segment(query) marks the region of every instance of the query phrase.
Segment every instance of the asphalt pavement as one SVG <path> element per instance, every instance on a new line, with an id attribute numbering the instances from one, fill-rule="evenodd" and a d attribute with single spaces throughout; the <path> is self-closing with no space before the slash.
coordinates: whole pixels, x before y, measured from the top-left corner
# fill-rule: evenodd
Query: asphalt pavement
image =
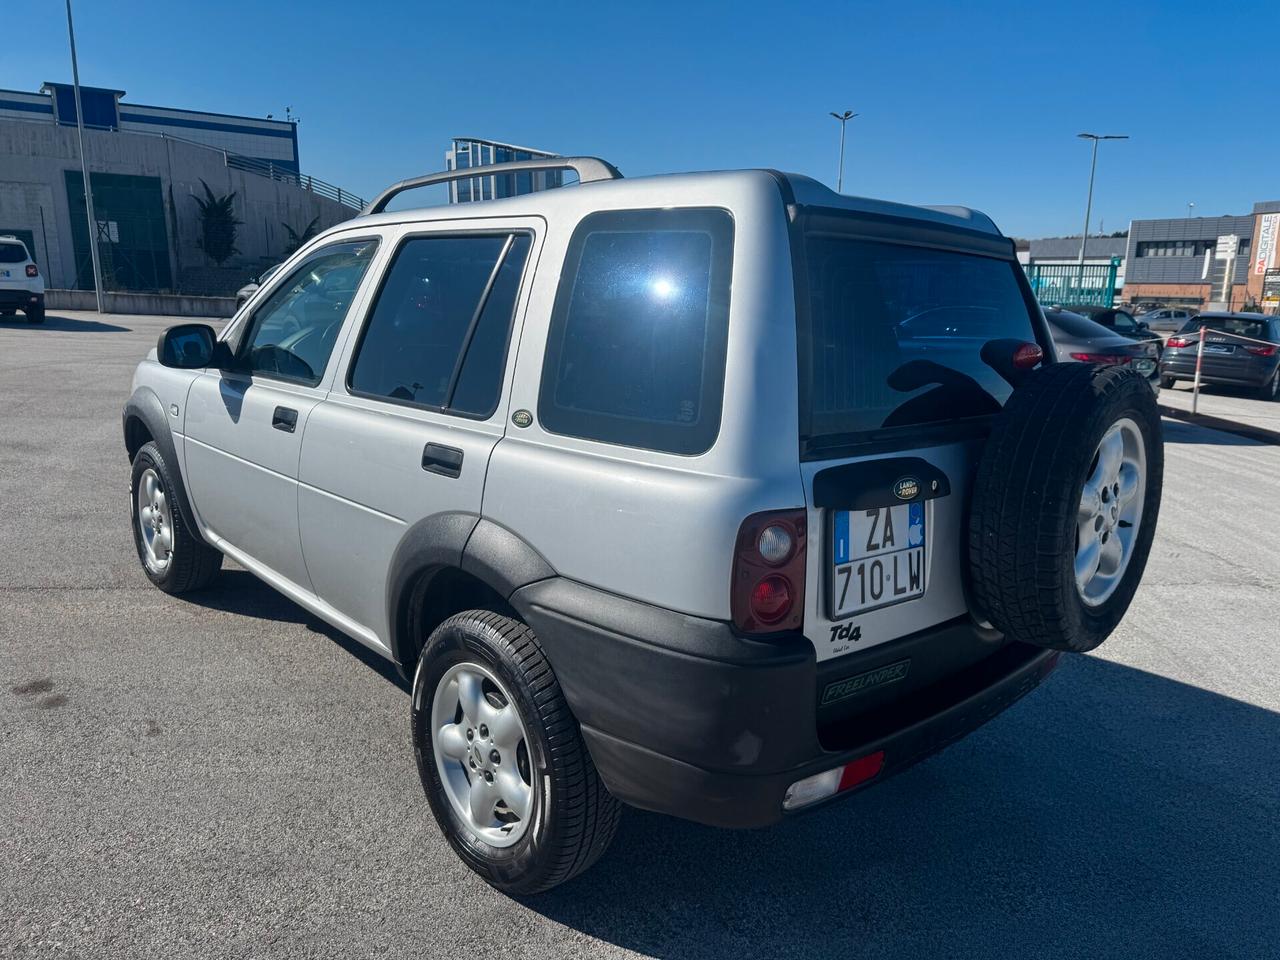
<path id="1" fill-rule="evenodd" d="M 1167 475 L 1160 526 L 1146 578 L 1123 625 L 1095 655 L 1069 656 L 1047 685 L 947 752 L 847 801 L 761 832 L 730 833 L 629 810 L 608 857 L 578 881 L 519 903 L 487 887 L 454 857 L 432 823 L 412 759 L 406 689 L 379 660 L 241 571 L 230 567 L 212 591 L 179 600 L 152 588 L 138 567 L 128 528 L 128 470 L 118 418 L 136 362 L 170 320 L 57 312 L 41 328 L 0 320 L 0 956 L 111 958 L 254 957 L 876 957 L 1277 958 L 1280 943 L 1280 447 L 1166 420 Z"/>

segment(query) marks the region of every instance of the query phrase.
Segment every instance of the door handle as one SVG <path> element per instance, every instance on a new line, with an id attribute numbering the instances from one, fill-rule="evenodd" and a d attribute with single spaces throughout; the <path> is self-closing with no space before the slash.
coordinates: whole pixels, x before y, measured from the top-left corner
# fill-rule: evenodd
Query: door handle
<path id="1" fill-rule="evenodd" d="M 293 433 L 296 428 L 298 414 L 297 410 L 281 406 L 277 406 L 273 412 L 272 427 L 279 430 L 289 433 Z"/>
<path id="2" fill-rule="evenodd" d="M 461 449 L 434 443 L 427 443 L 423 451 L 421 465 L 424 470 L 443 476 L 453 478 L 459 478 L 464 455 Z"/>

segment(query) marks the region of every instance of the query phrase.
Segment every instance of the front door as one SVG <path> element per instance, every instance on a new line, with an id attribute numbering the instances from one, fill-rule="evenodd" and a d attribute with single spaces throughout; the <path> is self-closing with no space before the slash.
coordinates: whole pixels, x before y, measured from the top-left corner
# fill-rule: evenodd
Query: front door
<path id="1" fill-rule="evenodd" d="M 361 329 L 348 338 L 339 375 L 326 399 L 312 411 L 303 442 L 299 472 L 299 517 L 306 564 L 318 596 L 374 635 L 384 647 L 390 642 L 386 611 L 386 578 L 396 548 L 413 524 L 440 513 L 479 514 L 490 453 L 504 434 L 508 357 L 515 353 L 513 329 L 537 221 L 521 221 L 469 230 L 465 224 L 429 225 L 406 234 L 398 244 L 375 303 Z"/>
<path id="2" fill-rule="evenodd" d="M 304 591 L 312 589 L 302 557 L 298 528 L 297 470 L 303 434 L 310 414 L 323 395 L 326 368 L 353 299 L 376 248 L 375 240 L 362 239 L 324 245 L 305 258 L 237 329 L 227 343 L 234 355 L 226 370 L 208 370 L 194 381 L 188 396 L 185 426 L 185 450 L 188 486 L 201 521 L 217 537 Z"/>

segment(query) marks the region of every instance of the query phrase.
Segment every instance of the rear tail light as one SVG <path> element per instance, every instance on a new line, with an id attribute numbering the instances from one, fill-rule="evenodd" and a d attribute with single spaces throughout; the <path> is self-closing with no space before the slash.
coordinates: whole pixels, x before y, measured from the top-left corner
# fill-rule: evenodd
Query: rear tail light
<path id="1" fill-rule="evenodd" d="M 1248 345 L 1244 348 L 1251 354 L 1262 357 L 1270 357 L 1276 355 L 1277 351 L 1277 346 L 1256 346 Z"/>
<path id="2" fill-rule="evenodd" d="M 1043 351 L 1037 344 L 1027 342 L 1017 347 L 1013 354 L 1012 362 L 1015 368 L 1025 370 L 1032 369 L 1043 360 Z"/>
<path id="3" fill-rule="evenodd" d="M 1105 365 L 1124 365 L 1130 363 L 1134 357 L 1128 355 L 1110 354 L 1071 353 L 1070 356 L 1075 360 Z"/>
<path id="4" fill-rule="evenodd" d="M 26 276 L 29 278 L 33 278 L 38 277 L 38 267 L 34 264 L 27 264 L 25 268 Z"/>
<path id="5" fill-rule="evenodd" d="M 1168 338 L 1167 346 L 1175 348 L 1181 348 L 1190 346 L 1192 341 L 1184 337 L 1176 336 Z"/>
<path id="6" fill-rule="evenodd" d="M 802 627 L 806 555 L 806 512 L 802 509 L 758 513 L 748 517 L 740 527 L 734 553 L 731 592 L 731 612 L 734 624 L 741 631 L 754 634 L 795 630 Z"/>

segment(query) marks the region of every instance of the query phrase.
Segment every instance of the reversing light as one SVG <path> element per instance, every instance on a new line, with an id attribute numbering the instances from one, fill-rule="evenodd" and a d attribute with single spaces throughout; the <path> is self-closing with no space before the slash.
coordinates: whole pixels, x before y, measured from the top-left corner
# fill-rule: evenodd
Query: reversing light
<path id="1" fill-rule="evenodd" d="M 793 539 L 789 531 L 784 526 L 777 524 L 771 524 L 763 529 L 757 542 L 757 548 L 761 556 L 766 562 L 776 566 L 782 564 L 790 557 L 793 545 Z"/>
<path id="2" fill-rule="evenodd" d="M 783 805 L 784 810 L 792 811 L 811 805 L 838 793 L 854 788 L 875 778 L 883 769 L 885 753 L 881 750 L 832 769 L 805 778 L 790 785 L 784 794 Z"/>

